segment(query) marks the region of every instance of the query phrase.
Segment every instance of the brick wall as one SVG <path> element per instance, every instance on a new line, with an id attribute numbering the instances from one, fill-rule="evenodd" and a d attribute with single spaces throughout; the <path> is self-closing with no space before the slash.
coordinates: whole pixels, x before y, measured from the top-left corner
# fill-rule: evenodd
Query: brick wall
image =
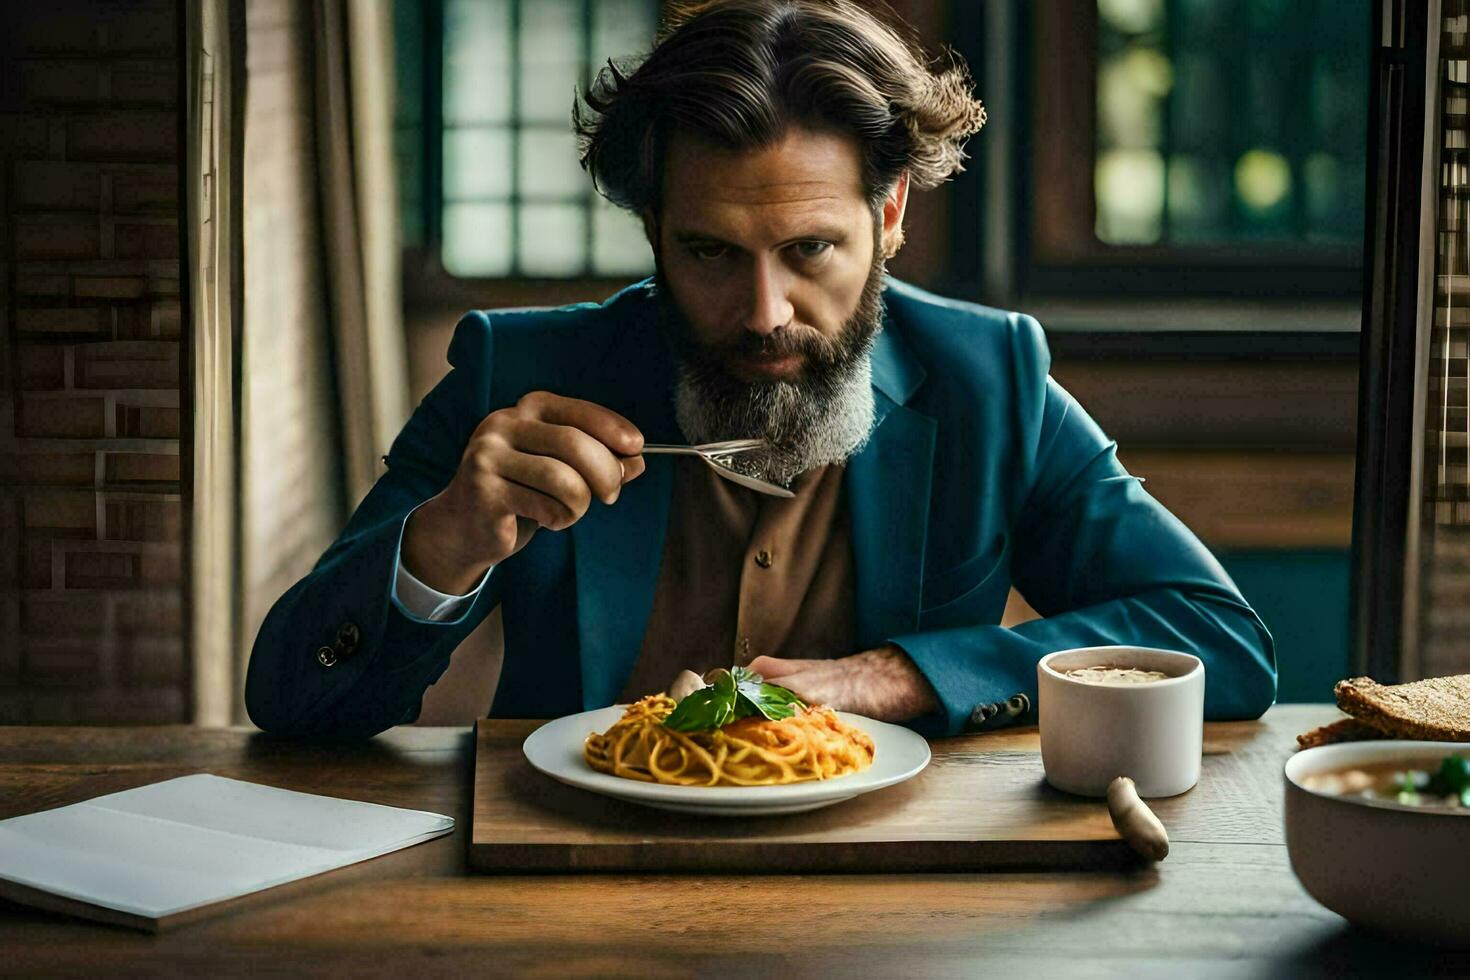
<path id="1" fill-rule="evenodd" d="M 175 2 L 51 0 L 0 7 L 0 380 L 0 723 L 184 722 L 189 710 L 182 599 L 181 390 L 182 377 L 178 200 L 179 133 L 177 11 Z"/>

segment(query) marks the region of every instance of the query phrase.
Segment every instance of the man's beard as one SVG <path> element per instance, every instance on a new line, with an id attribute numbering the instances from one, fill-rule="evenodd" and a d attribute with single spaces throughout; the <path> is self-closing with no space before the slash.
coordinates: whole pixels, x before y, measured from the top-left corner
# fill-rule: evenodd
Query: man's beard
<path id="1" fill-rule="evenodd" d="M 843 462 L 864 448 L 873 427 L 874 405 L 871 383 L 870 349 L 882 323 L 883 258 L 877 251 L 855 312 L 845 321 L 838 336 L 829 340 L 809 328 L 795 334 L 783 329 L 765 337 L 746 331 L 730 343 L 714 346 L 701 343 L 668 289 L 660 261 L 657 277 L 661 317 L 679 363 L 675 395 L 676 418 L 683 435 L 692 444 L 739 439 L 764 438 L 769 448 L 732 457 L 729 465 L 743 473 L 787 486 L 803 473 L 824 465 Z M 804 359 L 798 374 L 788 379 L 746 381 L 732 375 L 729 366 L 733 358 L 757 354 L 772 356 L 796 354 Z"/>

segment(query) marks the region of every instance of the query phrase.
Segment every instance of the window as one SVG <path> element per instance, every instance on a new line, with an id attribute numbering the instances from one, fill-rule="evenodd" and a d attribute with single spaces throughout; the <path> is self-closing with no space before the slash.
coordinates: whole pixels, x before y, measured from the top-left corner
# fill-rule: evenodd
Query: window
<path id="1" fill-rule="evenodd" d="M 1242 240 L 1358 243 L 1362 237 L 1365 152 L 1363 117 L 1368 48 L 1364 42 L 1365 0 L 1335 0 L 1331 3 L 1198 0 L 1099 0 L 1095 185 L 1097 238 L 1106 244 L 1224 243 Z"/>
<path id="2" fill-rule="evenodd" d="M 652 259 L 639 222 L 598 196 L 580 165 L 569 118 L 575 94 L 609 60 L 636 56 L 651 47 L 659 6 L 652 0 L 424 0 L 431 5 L 426 33 L 425 100 L 439 96 L 416 131 L 443 142 L 424 154 L 427 175 L 421 208 L 438 213 L 426 216 L 426 247 L 437 244 L 444 269 L 453 276 L 467 278 L 633 277 L 651 271 Z M 405 193 L 405 211 L 415 205 Z"/>
<path id="3" fill-rule="evenodd" d="M 1029 159 L 1022 164 L 1031 184 L 1023 198 L 1029 202 L 1027 293 L 1132 291 L 1356 296 L 1360 287 L 1369 81 L 1370 13 L 1368 0 L 1040 0 L 1030 9 L 1032 110 Z"/>

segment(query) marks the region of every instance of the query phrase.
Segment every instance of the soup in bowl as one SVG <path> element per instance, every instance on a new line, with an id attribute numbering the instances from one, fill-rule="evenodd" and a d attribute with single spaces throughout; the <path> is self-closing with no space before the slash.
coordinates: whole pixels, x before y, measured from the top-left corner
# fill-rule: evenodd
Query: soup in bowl
<path id="1" fill-rule="evenodd" d="M 1381 740 L 1326 745 L 1297 752 L 1285 765 L 1285 834 L 1292 867 L 1305 889 L 1321 904 L 1358 925 L 1400 936 L 1470 946 L 1470 904 L 1464 901 L 1465 882 L 1470 879 L 1470 794 L 1470 743 Z"/>

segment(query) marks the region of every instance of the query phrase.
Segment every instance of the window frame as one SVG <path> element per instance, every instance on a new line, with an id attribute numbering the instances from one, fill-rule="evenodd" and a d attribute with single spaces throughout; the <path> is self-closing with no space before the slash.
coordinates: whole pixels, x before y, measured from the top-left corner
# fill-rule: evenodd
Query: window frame
<path id="1" fill-rule="evenodd" d="M 968 216 L 982 214 L 975 199 L 986 196 L 985 182 L 1002 180 L 1014 204 L 1006 239 L 1012 254 L 1005 295 L 1030 302 L 1091 297 L 1104 304 L 1114 297 L 1166 300 L 1189 297 L 1219 300 L 1360 302 L 1364 253 L 1371 243 L 1341 246 L 1274 244 L 1129 246 L 1102 243 L 1093 232 L 1095 209 L 1092 184 L 1096 153 L 1096 100 L 1097 9 L 1092 0 L 1001 0 L 1009 6 L 1010 37 L 994 38 L 991 19 L 961 12 L 950 23 L 954 47 L 972 66 L 989 68 L 989 54 L 1002 44 L 1011 46 L 1002 87 L 1010 94 L 999 110 L 1026 114 L 1026 124 L 1011 128 L 1014 138 L 1001 168 L 979 160 L 983 177 L 956 183 L 953 234 L 957 258 L 950 280 L 970 298 L 977 298 L 986 257 L 977 237 L 965 225 Z M 1051 51 L 1053 60 L 1080 62 L 1087 69 L 1053 74 L 1041 85 L 1042 51 Z M 1369 78 L 1362 93 L 1365 120 L 1372 95 Z M 986 83 L 996 85 L 995 71 L 987 71 Z M 1365 24 L 1364 45 L 1372 40 Z"/>
<path id="2" fill-rule="evenodd" d="M 527 305 L 566 298 L 603 297 L 637 278 L 636 274 L 605 275 L 589 271 L 568 276 L 544 276 L 521 273 L 513 253 L 510 271 L 503 275 L 456 275 L 443 262 L 444 203 L 444 56 L 445 0 L 420 0 L 418 7 L 422 18 L 420 100 L 422 166 L 418 181 L 423 237 L 421 245 L 403 248 L 403 284 L 406 298 L 413 301 L 476 299 L 482 303 L 488 293 L 516 302 L 518 297 L 528 297 Z M 596 0 L 582 0 L 583 14 L 588 17 Z M 594 211 L 588 209 L 588 236 L 591 232 Z M 519 123 L 508 126 L 517 134 L 527 126 Z M 658 0 L 658 12 L 661 17 L 666 2 Z M 587 265 L 592 263 L 589 243 Z"/>

